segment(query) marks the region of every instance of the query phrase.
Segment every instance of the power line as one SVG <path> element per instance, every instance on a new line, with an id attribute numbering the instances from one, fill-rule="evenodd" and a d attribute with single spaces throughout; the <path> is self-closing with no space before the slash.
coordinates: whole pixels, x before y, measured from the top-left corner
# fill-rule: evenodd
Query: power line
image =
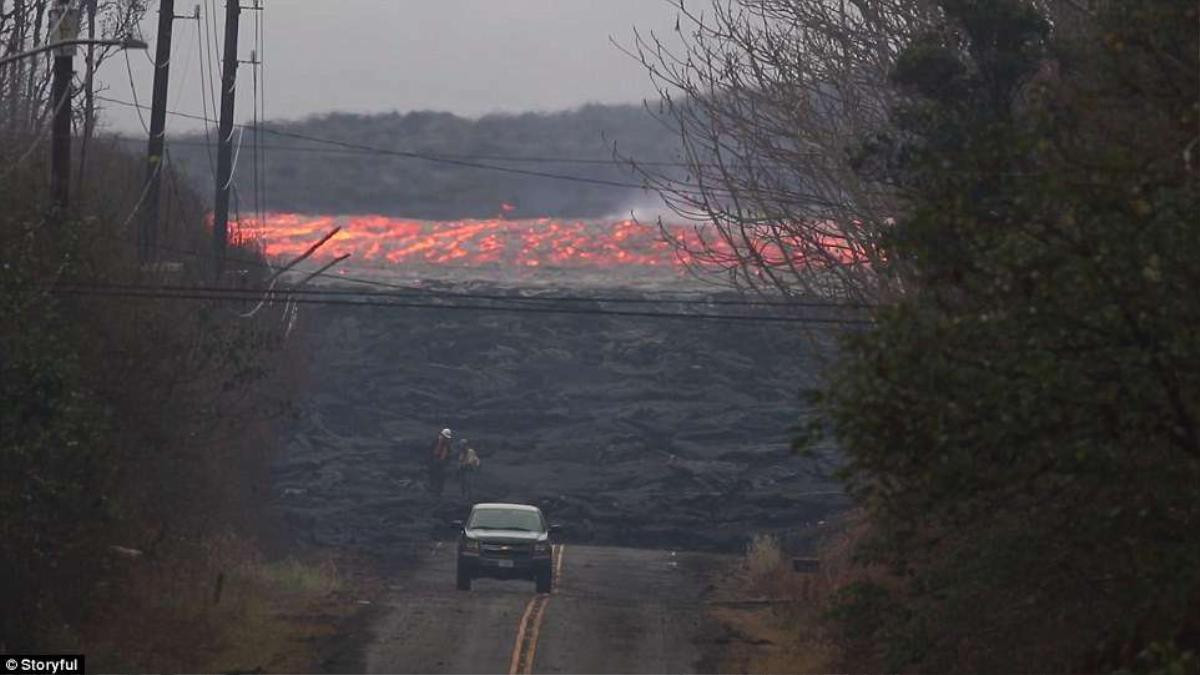
<path id="1" fill-rule="evenodd" d="M 514 296 L 494 294 L 470 293 L 421 288 L 361 277 L 324 272 L 312 276 L 347 283 L 354 283 L 404 292 L 415 297 L 433 297 L 492 300 L 526 303 L 559 302 L 593 302 L 631 304 L 666 304 L 798 308 L 821 308 L 851 310 L 869 310 L 876 304 L 819 300 L 736 300 L 701 298 L 628 298 L 609 296 Z M 159 244 L 158 249 L 189 256 L 201 260 L 213 260 L 213 256 L 198 251 Z M 266 261 L 244 260 L 238 263 L 275 272 L 274 267 Z M 118 235 L 117 239 L 127 239 Z"/>
<path id="2" fill-rule="evenodd" d="M 262 206 L 262 199 L 260 175 L 262 169 L 261 154 L 262 135 L 259 130 L 261 126 L 259 77 L 262 62 L 261 47 L 259 40 L 259 26 L 262 12 L 257 10 L 254 14 L 254 49 L 251 53 L 252 87 L 252 124 L 254 131 L 252 147 L 253 156 L 252 161 L 252 193 L 254 201 L 254 212 L 256 221 L 259 228 L 265 226 L 265 213 Z M 254 8 L 258 8 L 257 1 Z"/>
<path id="3" fill-rule="evenodd" d="M 416 298 L 427 297 L 458 300 L 533 303 L 572 303 L 744 307 L 751 308 L 818 309 L 826 310 L 857 311 L 868 309 L 868 305 L 848 303 L 818 302 L 782 302 L 720 299 L 627 297 L 571 295 L 518 296 L 508 294 L 441 291 L 402 286 L 388 291 L 366 291 L 341 288 L 305 288 L 283 289 L 279 293 L 315 296 L 346 297 Z M 207 287 L 160 285 L 156 289 L 170 291 L 212 290 Z M 121 289 L 142 287 L 136 285 L 95 282 L 90 285 Z M 265 289 L 231 289 L 238 292 L 258 295 L 263 293 Z"/>
<path id="4" fill-rule="evenodd" d="M 570 307 L 533 307 L 468 304 L 420 303 L 376 299 L 380 294 L 362 294 L 358 301 L 341 298 L 307 297 L 298 291 L 283 294 L 302 296 L 289 298 L 289 302 L 297 304 L 434 310 L 612 316 L 660 319 L 777 323 L 788 324 L 873 325 L 870 320 L 826 317 L 808 317 L 670 312 Z M 258 299 L 262 291 L 249 289 L 229 289 L 214 287 L 180 287 L 176 290 L 160 286 L 112 286 L 65 283 L 45 290 L 62 295 L 206 301 L 252 301 Z"/>
<path id="5" fill-rule="evenodd" d="M 135 108 L 140 123 L 144 131 L 149 135 L 149 126 L 146 122 L 142 113 L 142 109 L 150 110 L 152 106 L 143 106 L 138 101 L 138 95 L 136 89 L 135 79 L 133 75 L 129 54 L 129 50 L 123 50 L 124 58 L 130 87 L 130 91 L 135 103 L 131 106 Z M 104 98 L 97 95 L 96 98 Z"/>
<path id="6" fill-rule="evenodd" d="M 174 105 L 178 105 L 186 88 L 187 83 L 190 76 L 190 69 L 193 56 L 190 47 L 180 47 L 180 41 L 176 41 L 173 47 L 173 51 L 177 49 L 186 49 L 186 58 L 181 71 L 180 79 L 178 82 Z M 179 18 L 189 19 L 190 17 L 174 17 Z M 170 59 L 173 63 L 174 56 Z M 194 27 L 198 30 L 198 26 Z M 203 52 L 200 52 L 201 57 Z"/>
<path id="7" fill-rule="evenodd" d="M 266 10 L 264 6 L 255 14 L 255 24 L 256 32 L 255 39 L 257 56 L 255 70 L 255 86 L 258 93 L 254 140 L 256 145 L 255 151 L 258 161 L 256 205 L 259 215 L 260 226 L 265 227 L 266 223 L 266 208 L 265 204 L 267 195 L 266 184 L 267 168 L 262 135 L 257 131 L 262 121 L 266 120 L 265 43 L 265 34 L 264 30 Z M 260 4 L 256 1 L 256 7 Z"/>
<path id="8" fill-rule="evenodd" d="M 263 126 L 262 132 L 282 137 L 291 138 L 378 154 L 414 159 L 503 173 L 628 189 L 649 190 L 647 185 L 604 179 L 493 165 L 470 160 L 410 151 L 392 150 L 343 141 L 322 138 L 294 132 L 287 132 Z M 127 107 L 142 108 L 139 104 L 104 96 L 96 95 L 97 99 Z M 174 111 L 168 111 L 169 114 L 199 121 L 212 121 L 202 116 Z M 234 123 L 236 127 L 247 129 L 248 125 Z"/>
<path id="9" fill-rule="evenodd" d="M 2 181 L 22 167 L 35 150 L 39 148 L 52 128 L 52 120 L 48 119 L 43 121 L 43 123 L 41 127 L 34 136 L 32 141 L 28 147 L 0 173 L 0 181 Z M 56 108 L 61 102 L 61 100 L 55 104 Z"/>
<path id="10" fill-rule="evenodd" d="M 551 163 L 614 166 L 628 164 L 609 158 L 563 157 L 548 156 L 437 153 L 437 157 L 452 159 L 492 161 L 519 163 Z M 263 143 L 262 148 L 283 152 L 307 153 L 356 156 L 372 156 L 381 154 L 379 150 L 301 146 Z M 664 166 L 685 168 L 695 165 L 684 162 L 674 161 L 638 161 L 637 164 L 643 166 Z M 176 145 L 198 147 L 208 145 L 203 141 L 175 140 Z M 120 142 L 134 142 L 135 138 L 122 136 L 111 137 Z M 263 128 L 262 132 L 267 133 L 269 129 Z"/>
<path id="11" fill-rule="evenodd" d="M 663 304 L 797 308 L 818 308 L 866 311 L 876 306 L 875 304 L 818 300 L 741 300 L 686 297 L 632 298 L 612 296 L 549 295 L 533 296 L 519 296 L 442 290 L 423 288 L 362 277 L 327 272 L 314 275 L 316 277 L 344 283 L 353 283 L 402 292 L 411 297 L 429 297 L 502 301 L 524 303 L 569 302 L 594 302 L 616 304 Z M 195 250 L 159 245 L 162 250 L 185 255 L 202 260 L 211 260 L 212 256 Z M 264 261 L 244 260 L 237 263 L 274 272 L 277 268 Z M 338 293 L 355 294 L 359 292 L 347 290 Z"/>
<path id="12" fill-rule="evenodd" d="M 217 179 L 215 158 L 212 153 L 212 145 L 210 135 L 210 122 L 207 101 L 211 100 L 213 114 L 216 114 L 217 104 L 216 92 L 213 84 L 214 68 L 211 34 L 210 28 L 213 14 L 209 11 L 210 3 L 206 0 L 204 11 L 204 37 L 196 36 L 201 44 L 201 87 L 206 148 L 210 166 L 210 172 L 215 183 Z M 206 72 L 204 67 L 206 63 L 208 67 Z M 205 91 L 207 87 L 207 97 Z"/>

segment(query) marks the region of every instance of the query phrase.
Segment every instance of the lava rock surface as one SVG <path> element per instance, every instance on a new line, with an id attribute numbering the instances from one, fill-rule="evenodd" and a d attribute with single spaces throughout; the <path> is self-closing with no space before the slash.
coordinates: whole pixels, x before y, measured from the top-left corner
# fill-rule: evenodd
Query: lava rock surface
<path id="1" fill-rule="evenodd" d="M 273 468 L 273 503 L 298 541 L 402 557 L 446 532 L 447 521 L 462 517 L 469 506 L 451 477 L 440 500 L 426 489 L 425 462 L 438 430 L 447 426 L 470 441 L 482 459 L 473 501 L 517 501 L 541 504 L 553 522 L 562 523 L 567 541 L 661 548 L 737 551 L 754 532 L 777 531 L 803 538 L 846 503 L 815 461 L 798 456 L 789 448 L 794 428 L 805 419 L 801 391 L 814 384 L 822 353 L 828 353 L 834 338 L 794 324 L 665 319 L 616 316 L 322 306 L 304 307 L 293 338 L 304 341 L 309 360 L 299 416 L 288 426 L 286 448 Z M 575 305 L 582 308 L 612 307 L 597 302 Z M 689 311 L 724 311 L 722 307 L 700 307 Z"/>

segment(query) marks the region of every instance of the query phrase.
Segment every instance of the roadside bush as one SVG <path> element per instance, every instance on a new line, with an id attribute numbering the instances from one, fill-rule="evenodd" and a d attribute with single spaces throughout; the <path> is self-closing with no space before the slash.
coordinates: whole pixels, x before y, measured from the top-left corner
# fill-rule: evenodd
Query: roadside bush
<path id="1" fill-rule="evenodd" d="M 78 625 L 81 616 L 70 598 L 95 583 L 97 570 L 82 570 L 77 564 L 80 560 L 101 558 L 102 543 L 95 535 L 95 528 L 111 517 L 111 505 L 104 497 L 113 477 L 112 448 L 106 441 L 112 429 L 109 409 L 94 397 L 86 379 L 86 367 L 72 346 L 84 335 L 66 319 L 62 306 L 34 284 L 61 271 L 61 259 L 46 259 L 43 249 L 44 233 L 52 226 L 45 217 L 14 194 L 29 188 L 29 180 L 9 182 L 0 189 L 7 207 L 0 210 L 4 246 L 0 246 L 0 463 L 5 467 L 0 482 L 0 594 L 9 606 L 21 610 L 6 612 L 0 622 L 0 642 L 10 650 L 32 645 L 35 637 L 44 631 Z M 78 244 L 67 234 L 56 243 L 71 252 Z M 62 589 L 51 598 L 43 593 L 47 588 Z"/>
<path id="2" fill-rule="evenodd" d="M 878 635 L 889 613 L 894 611 L 894 591 L 899 584 L 877 569 L 855 565 L 853 557 L 866 532 L 862 514 L 853 511 L 841 516 L 827 528 L 815 547 L 820 566 L 814 571 L 796 572 L 778 537 L 762 533 L 754 535 L 732 574 L 723 569 L 712 591 L 713 615 L 723 626 L 731 638 L 722 652 L 721 672 L 795 673 L 802 672 L 881 672 L 883 660 Z M 874 598 L 892 599 L 892 603 L 874 602 Z"/>
<path id="3" fill-rule="evenodd" d="M 275 369 L 289 352 L 276 309 L 244 320 L 221 302 L 185 302 L 177 299 L 121 297 L 104 284 L 154 285 L 203 283 L 209 272 L 206 258 L 193 252 L 208 250 L 201 199 L 181 189 L 171 175 L 165 178 L 163 251 L 183 263 L 178 272 L 144 271 L 137 262 L 130 225 L 141 190 L 142 163 L 95 140 L 73 211 L 53 213 L 44 202 L 46 167 L 36 158 L 7 172 L 0 184 L 0 450 L 0 595 L 11 608 L 0 621 L 0 645 L 10 651 L 76 651 L 89 645 L 92 636 L 143 612 L 132 590 L 141 587 L 171 596 L 154 578 L 177 578 L 181 584 L 209 588 L 216 571 L 199 564 L 195 543 L 229 532 L 251 539 L 261 531 L 267 462 L 275 445 L 274 420 L 289 412 L 288 397 L 294 381 Z M 262 275 L 262 261 L 253 250 L 233 250 L 232 265 L 245 264 L 251 288 Z M 117 664 L 118 669 L 145 669 L 154 664 L 134 661 Z M 167 633 L 179 627 L 164 623 L 155 628 Z"/>
<path id="4" fill-rule="evenodd" d="M 1102 670 L 1135 665 L 1140 654 L 1177 650 L 1181 664 L 1200 646 L 1200 492 L 1200 343 L 1194 337 L 1200 314 L 1193 292 L 1200 239 L 1196 147 L 1198 83 L 1197 5 L 1193 2 L 1102 3 L 1071 21 L 1050 21 L 1040 4 L 1012 1 L 945 0 L 943 27 L 913 42 L 899 60 L 893 79 L 908 95 L 893 114 L 893 127 L 863 145 L 859 168 L 905 195 L 906 208 L 887 240 L 888 269 L 909 291 L 899 301 L 878 311 L 876 327 L 850 337 L 823 402 L 848 459 L 843 476 L 871 522 L 871 534 L 858 553 L 904 582 L 897 592 L 863 584 L 847 588 L 833 616 L 853 639 L 882 645 L 887 670 L 1004 672 Z"/>

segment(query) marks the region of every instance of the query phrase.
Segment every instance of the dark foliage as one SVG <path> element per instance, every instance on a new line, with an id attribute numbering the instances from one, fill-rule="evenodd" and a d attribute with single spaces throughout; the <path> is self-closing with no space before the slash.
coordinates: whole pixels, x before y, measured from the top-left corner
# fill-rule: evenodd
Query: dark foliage
<path id="1" fill-rule="evenodd" d="M 0 594 L 11 609 L 0 618 L 0 645 L 11 652 L 85 652 L 95 632 L 117 627 L 148 607 L 130 606 L 128 589 L 144 582 L 149 570 L 199 558 L 210 539 L 232 532 L 253 533 L 259 524 L 252 516 L 271 448 L 270 420 L 285 411 L 286 387 L 270 376 L 284 349 L 276 310 L 250 320 L 235 317 L 228 305 L 192 305 L 166 300 L 79 296 L 55 292 L 64 284 L 127 283 L 200 283 L 211 278 L 203 260 L 186 260 L 182 270 L 169 274 L 140 268 L 126 225 L 141 188 L 142 163 L 110 148 L 96 147 L 71 211 L 51 211 L 42 197 L 47 191 L 43 154 L 13 168 L 0 185 L 0 435 Z M 206 238 L 197 198 L 172 187 L 164 199 L 163 218 L 171 223 L 160 242 L 171 250 L 183 250 Z M 245 261 L 262 262 L 253 250 L 232 247 L 230 260 Z M 111 649 L 138 651 L 135 643 L 110 645 Z"/>
<path id="2" fill-rule="evenodd" d="M 899 187 L 909 207 L 888 240 L 890 268 L 912 291 L 879 314 L 876 329 L 852 338 L 824 401 L 847 454 L 846 480 L 870 516 L 875 535 L 861 554 L 895 571 L 895 587 L 850 588 L 836 614 L 850 638 L 879 646 L 888 670 L 1012 672 L 1194 665 L 1200 636 L 1200 344 L 1195 261 L 1200 252 L 1200 202 L 1195 159 L 1198 88 L 1197 4 L 1188 1 L 1102 3 L 1074 29 L 1052 25 L 1030 2 L 944 1 L 945 27 L 915 42 L 899 61 L 894 79 L 911 97 L 894 113 L 894 128 L 872 143 L 869 164 Z"/>

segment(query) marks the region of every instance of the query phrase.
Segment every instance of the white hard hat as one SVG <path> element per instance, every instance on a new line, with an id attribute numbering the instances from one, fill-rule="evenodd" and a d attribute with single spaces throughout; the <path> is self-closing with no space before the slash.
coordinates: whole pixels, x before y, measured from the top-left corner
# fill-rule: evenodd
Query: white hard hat
<path id="1" fill-rule="evenodd" d="M 451 429 L 447 428 L 445 428 L 441 431 L 441 435 L 447 439 L 452 438 L 452 433 Z"/>

